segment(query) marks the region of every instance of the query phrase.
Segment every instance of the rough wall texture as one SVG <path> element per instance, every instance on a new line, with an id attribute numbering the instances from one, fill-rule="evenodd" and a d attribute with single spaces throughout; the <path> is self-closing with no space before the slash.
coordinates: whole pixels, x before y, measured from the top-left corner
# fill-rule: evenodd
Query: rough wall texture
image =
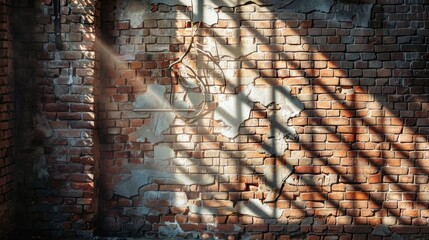
<path id="1" fill-rule="evenodd" d="M 95 182 L 96 178 L 97 149 L 95 129 L 95 99 L 98 90 L 97 77 L 97 61 L 95 57 L 96 21 L 96 1 L 59 1 L 59 15 L 55 14 L 54 1 L 14 1 L 15 56 L 15 72 L 17 116 L 17 174 L 17 223 L 15 239 L 43 238 L 48 239 L 83 237 L 91 237 L 95 226 L 97 199 Z M 55 22 L 60 23 L 60 28 L 55 29 Z"/>
<path id="2" fill-rule="evenodd" d="M 232 1 L 208 1 L 204 6 L 198 1 L 169 1 L 179 6 L 164 5 L 167 1 L 123 1 L 103 2 L 101 17 L 104 37 L 100 53 L 103 59 L 99 118 L 101 163 L 100 233 L 107 236 L 176 238 L 249 237 L 256 239 L 287 239 L 291 237 L 316 239 L 320 236 L 340 236 L 345 239 L 395 237 L 406 234 L 428 234 L 428 131 L 429 87 L 427 67 L 428 61 L 427 1 L 398 0 L 338 1 L 271 1 L 235 6 Z M 196 16 L 211 25 L 195 23 L 191 18 L 191 5 L 201 11 L 193 11 L 194 16 L 206 11 L 217 19 Z M 185 111 L 173 112 L 170 105 Z M 191 44 L 189 54 L 181 58 Z M 179 59 L 180 63 L 169 65 Z"/>
<path id="3" fill-rule="evenodd" d="M 10 1 L 3 1 L 0 5 L 0 83 L 0 227 L 0 238 L 3 239 L 13 228 L 13 165 L 14 161 L 13 154 L 13 83 L 12 58 L 12 47 L 11 16 L 11 10 Z"/>
<path id="4" fill-rule="evenodd" d="M 429 3 L 425 0 L 332 0 L 297 1 L 256 0 L 252 2 L 237 0 L 174 0 L 118 0 L 106 1 L 84 0 L 14 0 L 13 4 L 14 62 L 12 70 L 7 14 L 2 14 L 0 29 L 1 54 L 0 77 L 0 239 L 5 235 L 5 224 L 10 226 L 12 179 L 14 173 L 16 188 L 16 233 L 12 238 L 31 239 L 92 238 L 96 228 L 101 236 L 213 239 L 300 239 L 400 239 L 406 235 L 427 236 L 429 215 L 429 143 L 428 18 Z M 14 73 L 16 157 L 13 161 L 11 148 L 12 72 Z M 0 3 L 2 13 L 9 13 L 7 0 Z M 55 14 L 55 2 L 59 2 L 59 14 Z"/>

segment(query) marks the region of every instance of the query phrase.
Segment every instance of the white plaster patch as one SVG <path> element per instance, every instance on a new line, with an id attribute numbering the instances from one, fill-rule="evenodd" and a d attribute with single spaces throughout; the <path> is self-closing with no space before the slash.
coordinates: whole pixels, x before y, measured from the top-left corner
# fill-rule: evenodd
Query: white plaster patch
<path id="1" fill-rule="evenodd" d="M 249 199 L 249 201 L 247 202 L 242 201 L 237 204 L 236 208 L 238 209 L 239 213 L 256 217 L 268 219 L 276 219 L 280 217 L 283 213 L 283 210 L 276 208 L 272 208 L 268 206 L 263 204 L 259 199 Z"/>
<path id="2" fill-rule="evenodd" d="M 206 1 L 198 0 L 151 0 L 151 3 L 156 4 L 160 4 L 160 3 L 168 5 L 173 6 L 177 5 L 192 6 L 192 22 L 203 22 L 209 25 L 217 24 L 218 20 L 218 15 L 216 11 L 214 9 L 216 5 L 213 5 L 213 4 Z"/>
<path id="3" fill-rule="evenodd" d="M 334 14 L 335 12 L 335 18 L 339 21 L 351 21 L 355 26 L 360 27 L 368 27 L 368 24 L 371 16 L 371 12 L 373 5 L 374 4 L 354 4 L 338 3 L 333 6 L 332 11 Z"/>
<path id="4" fill-rule="evenodd" d="M 131 134 L 133 138 L 135 138 L 137 142 L 145 142 L 146 140 L 154 144 L 162 141 L 164 137 L 163 133 L 168 129 L 175 118 L 175 114 L 172 112 L 152 112 L 152 118 L 148 125 L 144 125 L 137 129 L 135 133 Z M 147 90 L 144 94 L 137 96 L 134 106 L 135 109 L 146 109 L 150 111 L 152 109 L 170 109 L 170 103 L 165 97 L 166 90 L 166 86 L 157 84 L 153 84 L 148 86 Z"/>
<path id="5" fill-rule="evenodd" d="M 129 175 L 123 180 L 114 186 L 114 192 L 119 195 L 129 198 L 139 194 L 139 189 L 144 186 L 150 184 L 154 178 L 165 178 L 166 182 L 174 180 L 174 183 L 182 184 L 187 185 L 210 185 L 214 184 L 215 175 L 205 174 L 178 174 L 159 170 L 165 166 L 158 165 L 152 169 L 138 169 L 130 170 L 131 174 L 127 174 Z"/>
<path id="6" fill-rule="evenodd" d="M 148 0 L 129 0 L 124 2 L 125 6 L 123 7 L 123 11 L 121 11 L 120 18 L 124 20 L 129 20 L 131 28 L 136 28 L 140 26 L 145 19 L 145 15 L 149 13 L 150 13 L 150 4 Z"/>
<path id="7" fill-rule="evenodd" d="M 158 145 L 154 147 L 154 158 L 160 160 L 165 160 L 169 159 L 174 158 L 175 153 L 174 153 L 173 149 L 170 148 L 166 146 L 164 146 Z"/>
<path id="8" fill-rule="evenodd" d="M 334 0 L 320 0 L 302 1 L 297 0 L 293 1 L 289 1 L 282 5 L 287 10 L 295 12 L 308 13 L 314 11 L 329 12 L 330 10 L 332 5 L 334 4 Z"/>
<path id="9" fill-rule="evenodd" d="M 293 170 L 293 166 L 291 165 L 270 165 L 265 167 L 264 172 L 265 180 L 265 184 L 266 186 L 269 190 L 280 189 L 283 183 L 291 174 Z"/>
<path id="10" fill-rule="evenodd" d="M 289 120 L 289 119 L 298 115 L 303 110 L 304 106 L 297 98 L 290 95 L 290 88 L 285 86 L 273 86 L 269 87 L 255 87 L 250 90 L 249 99 L 254 102 L 259 102 L 266 107 L 274 103 L 280 107 L 280 111 L 269 112 L 269 117 L 271 130 L 268 135 L 268 139 L 264 142 L 260 151 L 276 156 L 281 156 L 287 147 L 287 144 L 284 139 L 289 138 L 293 139 L 297 136 L 295 129 L 287 125 Z"/>
<path id="11" fill-rule="evenodd" d="M 233 138 L 238 135 L 238 131 L 239 127 L 245 120 L 249 119 L 251 110 L 254 104 L 249 100 L 244 90 L 238 94 L 234 95 L 226 95 L 225 97 L 226 99 L 222 101 L 219 101 L 218 106 L 215 110 L 214 119 L 222 121 L 224 125 L 221 131 L 223 135 L 229 138 Z"/>

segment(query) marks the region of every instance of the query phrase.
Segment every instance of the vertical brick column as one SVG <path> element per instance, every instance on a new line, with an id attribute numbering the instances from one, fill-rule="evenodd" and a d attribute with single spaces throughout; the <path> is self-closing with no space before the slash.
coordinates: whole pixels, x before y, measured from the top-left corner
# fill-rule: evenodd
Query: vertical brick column
<path id="1" fill-rule="evenodd" d="M 17 107 L 19 133 L 17 137 L 17 162 L 18 166 L 17 181 L 19 185 L 18 198 L 19 223 L 17 237 L 40 238 L 89 238 L 93 235 L 96 210 L 97 195 L 95 189 L 97 155 L 95 125 L 95 109 L 97 86 L 97 62 L 95 53 L 97 1 L 59 1 L 60 9 L 59 19 L 62 27 L 55 29 L 56 16 L 54 0 L 49 1 L 15 1 L 15 35 L 17 40 L 16 53 L 16 65 Z M 56 36 L 61 35 L 61 42 Z"/>
<path id="2" fill-rule="evenodd" d="M 2 1 L 0 4 L 0 85 L 0 227 L 0 239 L 6 238 L 13 228 L 13 222 L 12 218 L 13 210 L 13 165 L 14 161 L 13 156 L 13 123 L 12 118 L 13 109 L 12 56 L 12 43 L 10 23 L 11 10 L 10 5 L 10 1 Z"/>

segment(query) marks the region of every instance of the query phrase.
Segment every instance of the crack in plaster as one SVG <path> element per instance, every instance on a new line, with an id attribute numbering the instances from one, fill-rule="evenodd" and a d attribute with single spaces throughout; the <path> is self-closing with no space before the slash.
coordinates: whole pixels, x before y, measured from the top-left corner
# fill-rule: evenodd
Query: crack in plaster
<path id="1" fill-rule="evenodd" d="M 281 216 L 282 215 L 284 210 L 279 209 L 270 207 L 264 204 L 258 199 L 250 199 L 246 202 L 242 201 L 237 204 L 236 208 L 237 208 L 239 213 L 242 214 L 267 219 L 275 219 Z"/>
<path id="2" fill-rule="evenodd" d="M 156 166 L 156 165 L 151 168 L 141 169 L 136 169 L 130 170 L 131 174 L 126 174 L 125 176 L 126 178 L 114 186 L 114 192 L 119 195 L 129 198 L 139 194 L 139 189 L 153 182 L 152 180 L 155 178 L 162 178 L 169 179 L 180 184 L 183 184 L 188 186 L 197 184 L 198 185 L 210 185 L 214 184 L 215 180 L 214 175 L 204 174 L 193 174 L 175 173 L 163 171 L 166 167 L 161 165 Z"/>
<path id="3" fill-rule="evenodd" d="M 338 0 L 315 0 L 309 1 L 287 0 L 257 0 L 253 1 L 241 0 L 172 0 L 150 0 L 150 3 L 155 4 L 160 4 L 160 3 L 172 6 L 178 5 L 193 6 L 192 13 L 193 17 L 192 22 L 203 22 L 209 25 L 213 25 L 217 23 L 219 18 L 216 9 L 223 7 L 237 7 L 249 3 L 256 4 L 262 6 L 273 5 L 276 9 L 290 12 L 309 13 L 316 11 L 327 13 L 333 13 L 333 18 L 339 21 L 351 21 L 356 26 L 367 27 L 369 19 L 371 15 L 371 10 L 374 4 L 353 4 Z M 133 16 L 134 11 L 130 11 L 130 17 Z M 137 20 L 143 17 L 137 16 Z"/>
<path id="4" fill-rule="evenodd" d="M 145 139 L 153 144 L 160 142 L 164 139 L 163 133 L 169 128 L 175 117 L 175 114 L 172 112 L 154 112 L 150 121 L 149 125 L 144 125 L 138 128 L 136 132 L 131 134 L 131 137 L 136 139 L 137 142 L 145 142 Z M 152 84 L 148 86 L 147 90 L 144 94 L 137 96 L 134 106 L 135 109 L 166 109 L 170 108 L 169 102 L 165 97 L 166 90 L 166 86 L 161 85 L 157 84 Z"/>
<path id="5" fill-rule="evenodd" d="M 280 189 L 282 186 L 284 181 L 291 175 L 293 170 L 293 166 L 288 164 L 289 165 L 270 165 L 265 167 L 264 170 L 265 181 L 265 185 L 269 190 L 273 190 Z"/>
<path id="6" fill-rule="evenodd" d="M 129 20 L 131 28 L 138 28 L 147 17 L 145 16 L 152 11 L 151 10 L 150 1 L 146 0 L 129 0 L 123 2 L 123 6 L 122 7 L 123 11 L 121 11 L 120 18 L 122 20 Z"/>
<path id="7" fill-rule="evenodd" d="M 225 95 L 221 96 L 225 99 L 220 99 L 217 107 L 214 113 L 214 119 L 222 122 L 223 126 L 221 129 L 221 134 L 229 138 L 235 138 L 238 134 L 239 126 L 246 120 L 250 118 L 250 112 L 254 104 L 249 100 L 248 96 L 248 91 L 245 90 L 235 95 Z"/>
<path id="8" fill-rule="evenodd" d="M 271 124 L 271 130 L 266 141 L 264 143 L 260 151 L 276 156 L 281 156 L 287 147 L 287 145 L 284 139 L 287 138 L 296 139 L 297 134 L 294 128 L 288 126 L 288 122 L 291 118 L 296 116 L 304 109 L 304 105 L 297 98 L 290 95 L 291 89 L 285 86 L 272 86 L 268 88 L 255 87 L 250 90 L 249 99 L 255 102 L 259 102 L 266 107 L 274 103 L 280 107 L 279 111 L 270 112 L 269 120 Z"/>
<path id="9" fill-rule="evenodd" d="M 334 0 L 313 0 L 309 1 L 291 1 L 285 2 L 281 8 L 283 8 L 286 10 L 295 12 L 308 13 L 314 11 L 329 12 L 331 8 L 331 7 L 334 3 Z"/>

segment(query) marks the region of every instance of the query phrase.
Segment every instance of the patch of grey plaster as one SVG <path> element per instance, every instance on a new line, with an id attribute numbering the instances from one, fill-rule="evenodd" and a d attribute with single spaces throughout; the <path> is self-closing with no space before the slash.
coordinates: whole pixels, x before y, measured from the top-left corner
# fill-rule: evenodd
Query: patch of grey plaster
<path id="1" fill-rule="evenodd" d="M 73 67 L 70 67 L 68 74 L 68 83 L 67 81 L 68 85 L 71 85 L 73 82 Z"/>
<path id="2" fill-rule="evenodd" d="M 165 160 L 174 158 L 175 154 L 173 150 L 174 149 L 168 148 L 170 147 L 160 145 L 156 145 L 154 148 L 154 158 L 160 160 Z"/>
<path id="3" fill-rule="evenodd" d="M 159 109 L 168 108 L 170 104 L 169 105 L 169 101 L 165 98 L 166 90 L 166 85 L 152 84 L 147 86 L 147 91 L 141 95 L 137 96 L 135 101 L 133 105 L 135 109 Z"/>
<path id="4" fill-rule="evenodd" d="M 226 80 L 227 88 L 232 90 L 233 91 L 236 87 L 246 85 L 252 84 L 254 82 L 255 78 L 259 77 L 260 75 L 258 71 L 254 71 L 254 75 L 252 76 L 243 76 L 240 69 L 228 69 L 223 71 Z"/>
<path id="5" fill-rule="evenodd" d="M 274 5 L 276 9 L 282 9 L 289 12 L 310 13 L 316 11 L 327 13 L 333 13 L 334 18 L 340 21 L 352 21 L 355 26 L 368 27 L 368 21 L 371 15 L 372 4 L 354 4 L 343 1 L 335 0 L 315 0 L 309 1 L 287 0 L 255 0 L 253 1 L 243 0 L 167 0 L 150 0 L 151 3 L 156 4 L 163 3 L 171 6 L 178 5 L 193 6 L 192 13 L 193 17 L 192 22 L 204 22 L 210 25 L 216 24 L 218 21 L 218 16 L 215 9 L 222 7 L 237 7 L 250 2 L 251 3 L 259 5 Z M 137 18 L 140 16 L 134 17 L 133 18 Z"/>
<path id="6" fill-rule="evenodd" d="M 156 206 L 160 206 L 162 205 L 168 207 L 182 207 L 186 206 L 188 200 L 187 196 L 185 192 L 181 192 L 159 191 L 147 191 L 140 197 L 139 201 L 143 202 L 143 206 L 150 207 L 156 204 Z"/>
<path id="7" fill-rule="evenodd" d="M 287 145 L 284 138 L 295 139 L 297 135 L 295 129 L 287 125 L 289 120 L 289 119 L 298 115 L 304 108 L 304 106 L 297 98 L 290 95 L 290 88 L 285 86 L 272 86 L 270 87 L 255 87 L 250 90 L 249 99 L 254 102 L 259 102 L 266 107 L 274 103 L 280 107 L 280 111 L 269 111 L 269 120 L 271 124 L 271 130 L 266 141 L 264 143 L 260 151 L 276 156 L 281 156 L 287 147 Z"/>
<path id="8" fill-rule="evenodd" d="M 223 95 L 224 99 L 219 99 L 217 108 L 215 110 L 214 115 L 214 119 L 220 121 L 224 124 L 221 130 L 221 134 L 229 138 L 233 138 L 238 135 L 238 131 L 239 127 L 245 120 L 249 119 L 251 110 L 253 106 L 253 102 L 250 101 L 245 90 L 238 94 L 232 95 Z"/>
<path id="9" fill-rule="evenodd" d="M 166 167 L 164 166 L 157 166 L 153 168 L 139 169 L 130 170 L 131 174 L 130 174 L 122 181 L 115 185 L 114 192 L 119 195 L 129 198 L 139 194 L 139 189 L 142 187 L 152 183 L 154 178 L 159 178 L 170 179 L 181 184 L 188 185 L 192 185 L 196 184 L 201 185 L 210 185 L 214 184 L 214 175 L 206 174 L 195 174 L 191 175 L 187 174 L 180 174 L 163 171 L 161 169 Z"/>
<path id="10" fill-rule="evenodd" d="M 145 142 L 146 140 L 154 144 L 162 141 L 164 137 L 163 133 L 168 129 L 175 118 L 175 114 L 172 112 L 153 112 L 152 117 L 149 124 L 141 126 L 136 132 L 131 135 L 136 139 L 137 142 Z M 171 108 L 169 101 L 165 97 L 166 90 L 166 86 L 157 84 L 149 85 L 147 90 L 144 94 L 137 96 L 134 106 L 135 109 L 167 109 Z"/>
<path id="11" fill-rule="evenodd" d="M 266 166 L 264 170 L 265 182 L 266 187 L 270 190 L 280 189 L 284 181 L 291 175 L 293 170 L 293 166 L 291 165 L 268 165 L 270 166 Z"/>
<path id="12" fill-rule="evenodd" d="M 331 12 L 335 14 L 335 18 L 339 21 L 350 21 L 352 22 L 354 26 L 363 27 L 368 27 L 368 24 L 371 16 L 371 12 L 373 5 L 374 4 L 356 4 L 340 3 L 336 3 L 333 7 Z"/>
<path id="13" fill-rule="evenodd" d="M 172 6 L 179 5 L 192 6 L 192 22 L 203 22 L 209 25 L 217 24 L 218 20 L 218 15 L 214 8 L 217 6 L 208 1 L 196 0 L 150 0 L 151 3 L 156 4 L 160 4 L 160 3 Z"/>
<path id="14" fill-rule="evenodd" d="M 170 213 L 169 212 L 169 208 L 165 207 L 159 207 L 157 208 L 141 206 L 142 207 L 128 207 L 124 208 L 124 215 L 129 216 L 131 216 L 140 217 L 149 215 L 154 216 L 162 215 Z"/>
<path id="15" fill-rule="evenodd" d="M 206 94 L 199 92 L 187 92 L 185 93 L 181 93 L 175 94 L 174 98 L 173 107 L 176 109 L 197 109 L 202 103 Z"/>
<path id="16" fill-rule="evenodd" d="M 166 172 L 159 171 L 146 169 L 137 169 L 135 170 L 131 170 L 131 175 L 127 178 L 119 183 L 115 185 L 114 190 L 115 193 L 124 197 L 129 198 L 138 194 L 139 189 L 144 186 L 149 184 L 152 177 L 170 177 L 171 174 Z"/>
<path id="17" fill-rule="evenodd" d="M 297 0 L 293 1 L 285 1 L 285 3 L 280 6 L 279 7 L 283 8 L 288 11 L 295 12 L 308 13 L 314 11 L 329 12 L 335 0 L 320 0 L 302 1 Z M 276 4 L 279 5 L 279 3 Z"/>
<path id="18" fill-rule="evenodd" d="M 140 26 L 145 19 L 145 15 L 151 12 L 151 10 L 150 1 L 146 0 L 127 0 L 122 2 L 123 6 L 122 7 L 123 11 L 121 11 L 120 18 L 122 20 L 129 20 L 131 28 L 136 28 Z"/>
<path id="19" fill-rule="evenodd" d="M 375 227 L 371 233 L 373 235 L 377 236 L 381 236 L 385 237 L 390 236 L 392 235 L 392 231 L 390 230 L 389 226 L 381 224 L 380 224 L 376 226 Z"/>
<path id="20" fill-rule="evenodd" d="M 240 214 L 248 215 L 261 218 L 270 219 L 275 219 L 279 217 L 283 214 L 283 210 L 276 208 L 272 208 L 268 206 L 263 204 L 259 199 L 249 199 L 249 201 L 247 202 L 242 201 L 238 203 L 236 207 L 238 210 Z"/>
<path id="21" fill-rule="evenodd" d="M 37 177 L 37 180 L 43 183 L 47 183 L 49 179 L 49 173 L 47 167 L 46 159 L 44 155 L 44 151 L 43 148 L 39 147 L 38 147 L 35 152 L 35 160 L 36 160 L 33 166 L 33 170 Z"/>
<path id="22" fill-rule="evenodd" d="M 175 178 L 185 185 L 196 185 L 194 184 L 203 185 L 210 185 L 214 184 L 215 180 L 215 179 L 214 175 L 206 174 L 174 174 Z"/>
<path id="23" fill-rule="evenodd" d="M 175 222 L 164 222 L 164 225 L 159 226 L 158 231 L 158 237 L 161 239 L 198 239 L 199 237 L 198 233 L 196 232 L 186 232 L 181 228 L 179 223 Z"/>
<path id="24" fill-rule="evenodd" d="M 36 137 L 47 138 L 51 137 L 53 135 L 53 131 L 46 116 L 43 113 L 39 112 L 35 112 L 32 116 L 33 120 L 33 124 L 34 134 Z"/>

